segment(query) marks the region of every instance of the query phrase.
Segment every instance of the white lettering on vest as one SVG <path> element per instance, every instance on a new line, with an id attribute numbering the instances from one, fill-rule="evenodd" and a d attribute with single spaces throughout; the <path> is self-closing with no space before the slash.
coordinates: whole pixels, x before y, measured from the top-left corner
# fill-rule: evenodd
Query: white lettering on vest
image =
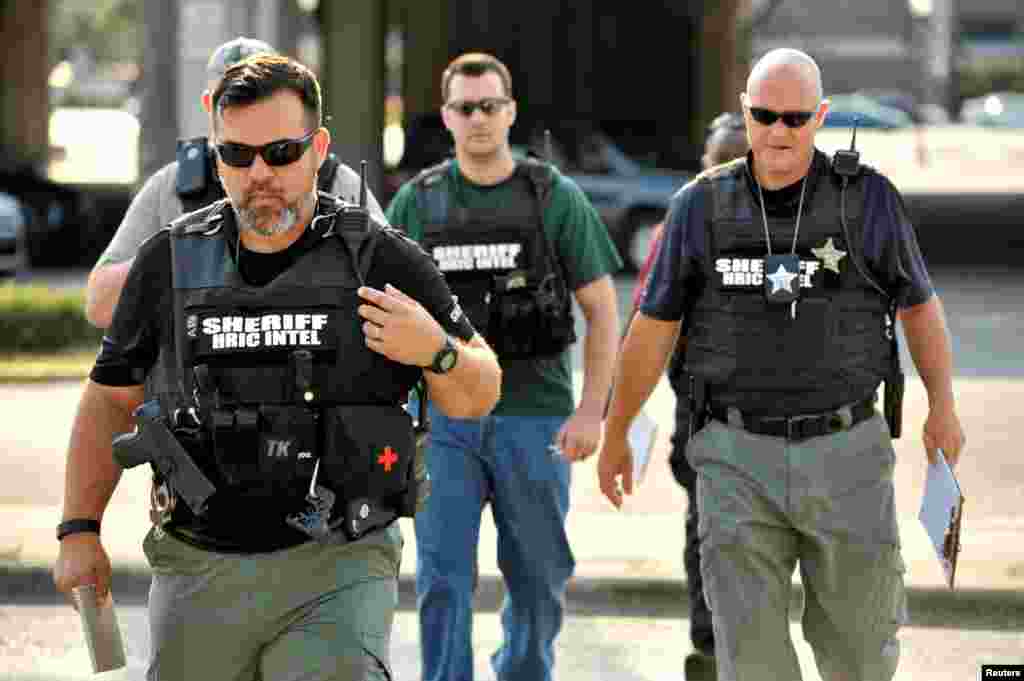
<path id="1" fill-rule="evenodd" d="M 715 260 L 715 272 L 722 274 L 722 286 L 749 287 L 761 287 L 763 282 L 763 258 L 734 258 L 722 257 Z M 801 269 L 800 282 L 802 288 L 812 288 L 812 276 L 820 269 L 820 263 L 816 260 L 801 260 Z"/>
<path id="2" fill-rule="evenodd" d="M 293 314 L 269 314 L 250 316 L 241 315 L 212 317 L 203 319 L 201 327 L 204 335 L 211 337 L 211 346 L 214 350 L 237 349 L 247 349 L 263 347 L 289 347 L 296 346 L 317 347 L 323 345 L 320 332 L 328 327 L 328 314 L 295 313 Z"/>
<path id="3" fill-rule="evenodd" d="M 513 269 L 517 267 L 518 257 L 522 249 L 522 245 L 518 243 L 499 243 L 490 244 L 437 246 L 432 249 L 432 256 L 441 272 L 460 271 L 481 271 Z"/>

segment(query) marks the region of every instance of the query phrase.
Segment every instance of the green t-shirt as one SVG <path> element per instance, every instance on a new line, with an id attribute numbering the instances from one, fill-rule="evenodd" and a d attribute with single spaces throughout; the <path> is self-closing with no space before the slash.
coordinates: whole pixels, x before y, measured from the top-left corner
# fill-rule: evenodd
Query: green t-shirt
<path id="1" fill-rule="evenodd" d="M 554 177 L 549 201 L 543 216 L 544 227 L 549 243 L 553 244 L 565 269 L 570 290 L 576 290 L 604 276 L 615 273 L 622 266 L 622 262 L 604 224 L 587 198 L 573 180 L 553 169 Z M 567 349 L 558 355 L 525 359 L 502 359 L 502 396 L 493 413 L 501 415 L 570 415 L 575 409 L 573 392 L 570 353 Z M 475 185 L 460 174 L 457 163 L 453 161 L 446 179 L 449 191 L 453 191 L 455 200 L 471 210 L 494 210 L 507 203 L 517 190 L 509 180 L 492 186 Z M 415 241 L 423 240 L 423 224 L 417 208 L 416 188 L 410 181 L 400 189 L 387 208 L 386 215 L 391 224 L 403 230 Z"/>

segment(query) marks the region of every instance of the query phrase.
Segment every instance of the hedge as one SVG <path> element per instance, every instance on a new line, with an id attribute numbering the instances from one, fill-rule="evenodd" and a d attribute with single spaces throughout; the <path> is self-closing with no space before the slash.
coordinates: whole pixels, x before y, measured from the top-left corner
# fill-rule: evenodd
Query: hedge
<path id="1" fill-rule="evenodd" d="M 99 344 L 103 333 L 89 324 L 84 314 L 84 292 L 80 289 L 52 289 L 44 286 L 6 284 L 0 286 L 0 352 L 52 352 Z"/>

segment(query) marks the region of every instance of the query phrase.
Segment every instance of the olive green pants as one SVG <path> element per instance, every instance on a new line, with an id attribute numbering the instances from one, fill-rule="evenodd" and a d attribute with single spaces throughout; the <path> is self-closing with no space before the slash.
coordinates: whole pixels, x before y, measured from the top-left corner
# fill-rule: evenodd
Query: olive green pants
<path id="1" fill-rule="evenodd" d="M 713 420 L 691 440 L 686 454 L 696 471 L 700 524 L 701 567 L 705 593 L 712 613 L 719 681 L 781 680 L 797 681 L 802 677 L 790 635 L 789 610 L 792 574 L 799 563 L 806 604 L 802 620 L 803 635 L 813 649 L 818 669 L 824 681 L 890 681 L 896 670 L 899 653 L 897 629 L 907 621 L 893 482 L 895 455 L 883 418 L 876 415 L 847 430 L 798 442 L 750 433 L 735 426 Z M 737 413 L 730 420 L 738 424 Z"/>
<path id="2" fill-rule="evenodd" d="M 390 681 L 389 655 L 390 635 L 397 598 L 397 579 L 403 539 L 396 523 L 350 544 L 310 542 L 281 551 L 249 555 L 223 554 L 201 550 L 160 531 L 149 531 L 143 547 L 153 571 L 149 600 L 151 654 L 147 676 L 148 681 L 193 681 L 199 678 L 222 681 Z"/>

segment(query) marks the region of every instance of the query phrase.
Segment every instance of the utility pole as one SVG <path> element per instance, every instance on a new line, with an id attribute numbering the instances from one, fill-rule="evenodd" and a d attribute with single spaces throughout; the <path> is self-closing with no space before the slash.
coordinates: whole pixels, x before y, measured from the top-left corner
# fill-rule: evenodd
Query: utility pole
<path id="1" fill-rule="evenodd" d="M 379 0 L 349 0 L 345 3 L 322 1 L 318 13 L 321 30 L 322 49 L 321 82 L 323 89 L 325 113 L 329 118 L 325 123 L 332 135 L 332 149 L 345 164 L 358 169 L 362 160 L 366 160 L 368 184 L 376 196 L 381 190 L 383 155 L 385 56 L 384 50 L 386 27 L 385 4 Z"/>
<path id="2" fill-rule="evenodd" d="M 155 171 L 175 158 L 177 139 L 208 134 L 208 118 L 200 103 L 200 97 L 207 84 L 206 64 L 213 50 L 224 42 L 238 36 L 257 37 L 286 52 L 290 46 L 280 46 L 282 15 L 287 11 L 295 12 L 293 3 L 282 0 L 144 0 L 145 45 L 143 55 L 143 89 L 141 118 L 140 177 L 143 181 Z"/>
<path id="3" fill-rule="evenodd" d="M 139 173 L 140 183 L 165 164 L 174 159 L 178 125 L 177 97 L 178 89 L 178 34 L 171 28 L 178 25 L 178 3 L 165 0 L 144 0 L 143 17 L 142 87 L 140 107 Z"/>

